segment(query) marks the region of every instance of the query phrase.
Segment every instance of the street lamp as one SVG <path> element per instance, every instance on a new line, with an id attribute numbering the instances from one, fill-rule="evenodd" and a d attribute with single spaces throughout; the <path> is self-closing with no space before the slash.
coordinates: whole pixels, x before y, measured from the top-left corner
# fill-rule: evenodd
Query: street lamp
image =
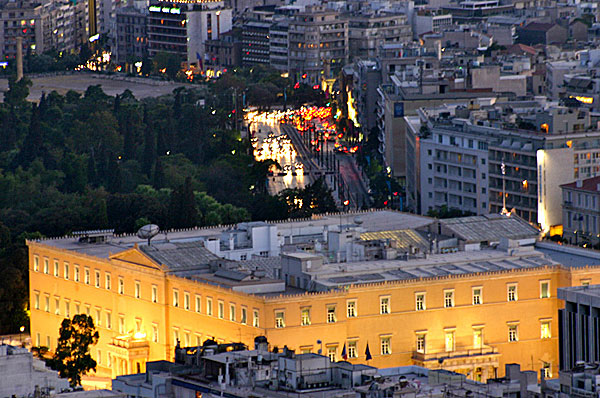
<path id="1" fill-rule="evenodd" d="M 20 326 L 20 342 L 22 345 L 22 334 L 25 330 L 25 326 Z"/>

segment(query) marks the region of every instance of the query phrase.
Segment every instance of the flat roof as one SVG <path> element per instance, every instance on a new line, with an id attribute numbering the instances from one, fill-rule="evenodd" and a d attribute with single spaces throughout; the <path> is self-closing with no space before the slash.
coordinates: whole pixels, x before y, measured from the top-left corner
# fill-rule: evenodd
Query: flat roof
<path id="1" fill-rule="evenodd" d="M 486 215 L 445 219 L 440 220 L 441 224 L 452 231 L 467 242 L 496 242 L 503 238 L 515 239 L 532 238 L 537 238 L 539 235 L 539 230 L 517 216 L 506 216 L 495 214 L 490 214 Z"/>

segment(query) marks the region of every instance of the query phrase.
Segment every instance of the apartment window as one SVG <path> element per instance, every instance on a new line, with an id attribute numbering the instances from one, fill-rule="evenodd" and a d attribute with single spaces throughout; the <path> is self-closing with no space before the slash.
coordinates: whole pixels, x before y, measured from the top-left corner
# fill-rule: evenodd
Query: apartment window
<path id="1" fill-rule="evenodd" d="M 109 273 L 105 273 L 105 289 L 107 290 L 111 290 L 111 274 Z"/>
<path id="2" fill-rule="evenodd" d="M 336 314 L 336 307 L 334 306 L 328 306 L 327 309 L 327 323 L 334 323 L 337 321 Z"/>
<path id="3" fill-rule="evenodd" d="M 551 334 L 550 321 L 541 321 L 541 337 L 542 339 L 546 339 L 551 338 Z"/>
<path id="4" fill-rule="evenodd" d="M 213 314 L 213 303 L 212 298 L 207 298 L 206 314 L 210 316 L 214 315 Z"/>
<path id="5" fill-rule="evenodd" d="M 80 271 L 79 266 L 75 266 L 74 271 L 74 280 L 75 282 L 79 282 L 80 280 Z"/>
<path id="6" fill-rule="evenodd" d="M 95 286 L 96 288 L 100 288 L 100 271 L 96 270 L 95 273 Z"/>
<path id="7" fill-rule="evenodd" d="M 388 297 L 381 297 L 380 300 L 380 314 L 390 314 L 390 298 Z"/>
<path id="8" fill-rule="evenodd" d="M 235 304 L 230 304 L 230 312 L 229 310 L 230 317 L 230 321 L 235 322 L 236 320 L 236 309 Z"/>
<path id="9" fill-rule="evenodd" d="M 444 291 L 444 307 L 447 308 L 454 307 L 454 290 L 448 290 Z"/>
<path id="10" fill-rule="evenodd" d="M 285 326 L 284 312 L 282 311 L 276 311 L 275 314 L 275 327 L 278 328 L 284 328 Z"/>
<path id="11" fill-rule="evenodd" d="M 542 370 L 544 377 L 544 378 L 549 379 L 547 378 L 552 378 L 551 365 L 549 362 L 542 362 Z"/>
<path id="12" fill-rule="evenodd" d="M 58 260 L 54 260 L 54 276 L 57 277 L 59 276 L 59 264 Z"/>
<path id="13" fill-rule="evenodd" d="M 247 324 L 247 308 L 243 307 L 241 309 L 241 316 L 240 323 L 245 324 Z"/>
<path id="14" fill-rule="evenodd" d="M 40 296 L 39 292 L 35 292 L 34 301 L 34 308 L 38 310 L 40 309 Z"/>
<path id="15" fill-rule="evenodd" d="M 39 258 L 38 256 L 34 256 L 34 270 L 35 272 L 39 272 Z"/>
<path id="16" fill-rule="evenodd" d="M 416 307 L 416 311 L 422 311 L 426 309 L 426 304 L 425 293 L 416 293 L 415 296 Z"/>
<path id="17" fill-rule="evenodd" d="M 136 298 L 138 299 L 141 298 L 141 284 L 139 281 L 135 281 L 134 288 L 135 299 Z"/>
<path id="18" fill-rule="evenodd" d="M 84 283 L 88 285 L 90 284 L 90 272 L 89 268 L 85 268 L 84 271 Z"/>
<path id="19" fill-rule="evenodd" d="M 152 301 L 153 303 L 157 303 L 158 301 L 158 289 L 156 285 L 152 285 Z"/>
<path id="20" fill-rule="evenodd" d="M 483 328 L 474 328 L 473 331 L 473 347 L 476 349 L 481 349 L 483 346 Z"/>
<path id="21" fill-rule="evenodd" d="M 195 296 L 195 311 L 198 313 L 202 312 L 201 311 L 201 296 Z"/>
<path id="22" fill-rule="evenodd" d="M 514 342 L 518 341 L 518 325 L 514 324 L 515 325 L 509 325 L 508 328 L 508 341 L 510 342 Z"/>
<path id="23" fill-rule="evenodd" d="M 426 334 L 424 333 L 418 333 L 416 337 L 416 351 L 420 353 L 425 353 L 426 347 Z"/>
<path id="24" fill-rule="evenodd" d="M 259 327 L 259 312 L 258 310 L 254 310 L 253 313 L 253 326 L 255 327 Z"/>
<path id="25" fill-rule="evenodd" d="M 64 263 L 64 276 L 65 280 L 69 280 L 70 276 L 69 269 L 69 265 L 68 263 Z"/>
<path id="26" fill-rule="evenodd" d="M 327 347 L 327 355 L 330 361 L 332 362 L 336 362 L 337 358 L 337 346 Z"/>
<path id="27" fill-rule="evenodd" d="M 59 298 L 55 298 L 55 315 L 60 315 L 60 300 Z"/>
<path id="28" fill-rule="evenodd" d="M 512 284 L 507 286 L 507 300 L 510 301 L 517 301 L 518 299 L 518 293 L 517 286 L 516 284 Z"/>
<path id="29" fill-rule="evenodd" d="M 302 326 L 306 326 L 311 324 L 310 312 L 310 308 L 305 308 L 301 309 L 301 324 Z"/>
<path id="30" fill-rule="evenodd" d="M 390 355 L 391 353 L 391 337 L 381 337 L 380 341 L 381 349 L 381 355 Z"/>
<path id="31" fill-rule="evenodd" d="M 50 300 L 49 296 L 45 296 L 45 306 L 44 308 L 45 312 L 50 312 Z"/>
<path id="32" fill-rule="evenodd" d="M 348 301 L 347 302 L 347 316 L 348 318 L 357 317 L 357 304 L 356 300 L 350 300 Z"/>
<path id="33" fill-rule="evenodd" d="M 184 294 L 184 309 L 186 310 L 190 310 L 191 306 L 190 301 L 190 294 L 186 292 Z"/>
<path id="34" fill-rule="evenodd" d="M 348 342 L 348 351 L 347 356 L 350 358 L 358 358 L 357 341 L 355 340 Z"/>
<path id="35" fill-rule="evenodd" d="M 218 302 L 218 318 L 220 319 L 224 319 L 224 302 L 220 300 Z"/>
<path id="36" fill-rule="evenodd" d="M 177 290 L 173 290 L 173 306 L 175 307 L 179 307 L 179 292 Z"/>
<path id="37" fill-rule="evenodd" d="M 540 284 L 540 298 L 549 298 L 550 296 L 550 282 L 548 281 L 541 281 Z"/>
<path id="38" fill-rule="evenodd" d="M 159 341 L 159 333 L 158 326 L 157 324 L 153 324 L 152 327 L 152 340 L 154 343 L 158 343 Z"/>
<path id="39" fill-rule="evenodd" d="M 112 327 L 112 319 L 111 312 L 108 312 L 107 310 L 106 315 L 106 325 L 105 325 L 107 329 L 111 329 Z"/>
<path id="40" fill-rule="evenodd" d="M 121 277 L 119 277 L 118 286 L 118 293 L 120 294 L 124 294 L 124 279 Z"/>
<path id="41" fill-rule="evenodd" d="M 120 334 L 124 334 L 125 332 L 125 320 L 124 316 L 120 315 L 119 318 L 119 322 L 118 329 Z"/>
<path id="42" fill-rule="evenodd" d="M 97 308 L 96 311 L 96 324 L 97 326 L 101 326 L 102 322 L 101 321 L 101 310 Z"/>
<path id="43" fill-rule="evenodd" d="M 49 261 L 46 257 L 44 260 L 44 272 L 45 274 L 49 274 Z"/>
<path id="44" fill-rule="evenodd" d="M 455 345 L 455 331 L 453 330 L 446 330 L 445 333 L 445 350 L 446 352 L 450 352 L 454 351 Z"/>
<path id="45" fill-rule="evenodd" d="M 70 310 L 70 303 L 67 299 L 65 302 L 65 315 L 68 319 L 69 318 L 71 317 Z"/>
<path id="46" fill-rule="evenodd" d="M 474 305 L 478 305 L 482 304 L 482 289 L 481 287 L 477 287 L 472 289 L 472 304 Z"/>

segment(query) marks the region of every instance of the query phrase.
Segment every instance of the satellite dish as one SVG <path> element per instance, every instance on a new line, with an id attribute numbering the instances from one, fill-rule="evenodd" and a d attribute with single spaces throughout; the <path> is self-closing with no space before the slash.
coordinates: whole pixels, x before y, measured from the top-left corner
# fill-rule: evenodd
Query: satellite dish
<path id="1" fill-rule="evenodd" d="M 141 239 L 147 239 L 148 241 L 148 245 L 150 245 L 150 243 L 151 239 L 159 233 L 160 229 L 157 225 L 153 224 L 149 224 L 142 226 L 137 232 L 137 236 Z"/>

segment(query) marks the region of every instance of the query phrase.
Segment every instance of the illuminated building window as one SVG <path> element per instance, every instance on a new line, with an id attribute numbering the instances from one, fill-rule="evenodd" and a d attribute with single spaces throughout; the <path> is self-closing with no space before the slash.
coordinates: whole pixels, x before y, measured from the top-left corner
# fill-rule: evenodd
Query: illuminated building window
<path id="1" fill-rule="evenodd" d="M 542 371 L 545 379 L 546 378 L 552 378 L 551 365 L 551 363 L 547 362 L 543 362 L 542 365 Z"/>
<path id="2" fill-rule="evenodd" d="M 36 333 L 36 346 L 40 346 L 41 344 L 41 337 L 40 333 Z"/>
<path id="3" fill-rule="evenodd" d="M 446 330 L 445 333 L 445 350 L 446 352 L 450 352 L 454 351 L 455 347 L 455 331 L 453 330 Z"/>
<path id="4" fill-rule="evenodd" d="M 191 338 L 190 333 L 186 331 L 184 334 L 184 346 L 186 347 L 190 347 L 191 345 Z"/>
<path id="5" fill-rule="evenodd" d="M 120 294 L 124 294 L 124 279 L 121 277 L 119 277 L 118 286 L 118 293 Z"/>
<path id="6" fill-rule="evenodd" d="M 306 326 L 311 324 L 310 309 L 311 308 L 305 308 L 301 309 L 301 324 L 302 326 Z"/>
<path id="7" fill-rule="evenodd" d="M 60 315 L 60 300 L 59 298 L 55 298 L 55 315 Z"/>
<path id="8" fill-rule="evenodd" d="M 174 289 L 173 292 L 173 306 L 175 307 L 179 307 L 179 293 L 178 291 Z"/>
<path id="9" fill-rule="evenodd" d="M 213 303 L 212 298 L 207 298 L 206 314 L 210 316 L 214 315 L 213 314 Z"/>
<path id="10" fill-rule="evenodd" d="M 69 318 L 71 317 L 70 310 L 70 303 L 67 299 L 65 302 L 65 315 L 68 319 Z"/>
<path id="11" fill-rule="evenodd" d="M 105 289 L 107 290 L 111 290 L 111 274 L 109 273 L 105 273 Z"/>
<path id="12" fill-rule="evenodd" d="M 482 304 L 482 287 L 472 288 L 472 304 L 474 305 L 478 305 Z"/>
<path id="13" fill-rule="evenodd" d="M 44 272 L 45 274 L 49 274 L 49 260 L 46 258 L 44 258 Z"/>
<path id="14" fill-rule="evenodd" d="M 69 265 L 68 263 L 64 263 L 64 276 L 65 280 L 69 280 L 70 278 Z"/>
<path id="15" fill-rule="evenodd" d="M 518 341 L 518 326 L 517 324 L 513 324 L 508 326 L 508 341 L 510 342 L 514 342 Z"/>
<path id="16" fill-rule="evenodd" d="M 198 334 L 195 335 L 196 342 L 196 346 L 201 346 L 202 344 L 202 336 Z"/>
<path id="17" fill-rule="evenodd" d="M 415 306 L 417 311 L 425 311 L 427 308 L 425 300 L 425 293 L 416 293 L 415 296 Z"/>
<path id="18" fill-rule="evenodd" d="M 50 310 L 50 300 L 49 296 L 45 296 L 45 305 L 44 310 L 45 312 L 49 312 Z"/>
<path id="19" fill-rule="evenodd" d="M 102 353 L 100 349 L 97 349 L 97 359 L 98 365 L 102 365 Z"/>
<path id="20" fill-rule="evenodd" d="M 259 312 L 258 310 L 254 310 L 253 313 L 253 326 L 255 327 L 259 327 Z"/>
<path id="21" fill-rule="evenodd" d="M 101 276 L 100 275 L 100 271 L 96 270 L 95 273 L 95 286 L 96 288 L 100 288 L 100 280 Z"/>
<path id="22" fill-rule="evenodd" d="M 152 301 L 153 303 L 157 303 L 158 301 L 158 289 L 156 285 L 152 285 Z"/>
<path id="23" fill-rule="evenodd" d="M 74 269 L 74 280 L 75 282 L 79 282 L 80 281 L 79 266 L 76 265 Z"/>
<path id="24" fill-rule="evenodd" d="M 327 307 L 327 323 L 334 323 L 337 321 L 336 312 L 336 307 L 332 305 Z"/>
<path id="25" fill-rule="evenodd" d="M 347 303 L 347 316 L 348 318 L 357 317 L 357 301 L 355 300 L 348 300 Z"/>
<path id="26" fill-rule="evenodd" d="M 34 270 L 35 272 L 39 272 L 39 258 L 38 256 L 34 256 Z"/>
<path id="27" fill-rule="evenodd" d="M 81 313 L 80 308 L 80 304 L 81 303 L 77 302 L 75 304 L 75 314 L 79 314 Z"/>
<path id="28" fill-rule="evenodd" d="M 186 310 L 190 310 L 191 308 L 190 298 L 190 294 L 186 292 L 184 292 L 184 309 Z"/>
<path id="29" fill-rule="evenodd" d="M 107 354 L 107 364 L 108 366 L 112 366 L 112 355 L 109 351 Z"/>
<path id="30" fill-rule="evenodd" d="M 118 330 L 120 334 L 124 334 L 126 329 L 125 326 L 125 320 L 124 316 L 120 315 L 119 317 L 119 321 Z"/>
<path id="31" fill-rule="evenodd" d="M 454 290 L 445 290 L 444 293 L 444 306 L 445 308 L 449 308 L 454 307 Z"/>
<path id="32" fill-rule="evenodd" d="M 229 313 L 230 317 L 230 321 L 235 322 L 236 320 L 236 309 L 235 304 L 230 304 L 230 308 Z"/>
<path id="33" fill-rule="evenodd" d="M 154 343 L 158 343 L 159 341 L 159 331 L 158 326 L 157 324 L 153 324 L 152 327 L 152 340 Z"/>
<path id="34" fill-rule="evenodd" d="M 337 346 L 329 346 L 331 347 L 327 347 L 327 355 L 330 361 L 332 362 L 336 362 L 337 360 Z"/>
<path id="35" fill-rule="evenodd" d="M 91 305 L 86 305 L 86 315 L 90 316 L 91 315 L 90 306 Z"/>
<path id="36" fill-rule="evenodd" d="M 179 343 L 180 339 L 179 330 L 176 328 L 174 328 L 173 333 L 174 340 L 175 344 Z"/>
<path id="37" fill-rule="evenodd" d="M 51 350 L 51 337 L 49 336 L 47 336 L 46 341 L 46 347 L 49 349 L 47 350 Z"/>
<path id="38" fill-rule="evenodd" d="M 95 319 L 97 327 L 102 325 L 102 322 L 101 309 L 97 308 L 96 311 L 96 319 Z"/>
<path id="39" fill-rule="evenodd" d="M 476 349 L 481 349 L 483 346 L 483 328 L 479 327 L 473 329 L 473 347 Z"/>
<path id="40" fill-rule="evenodd" d="M 240 323 L 245 324 L 247 324 L 247 308 L 243 307 L 241 309 L 241 316 Z"/>
<path id="41" fill-rule="evenodd" d="M 511 284 L 507 286 L 507 300 L 510 301 L 517 301 L 518 299 L 518 294 L 517 285 L 515 284 Z"/>
<path id="42" fill-rule="evenodd" d="M 380 340 L 381 351 L 381 355 L 390 355 L 391 353 L 391 337 L 382 337 Z"/>
<path id="43" fill-rule="evenodd" d="M 106 327 L 107 329 L 111 329 L 112 327 L 112 316 L 110 312 L 111 311 L 106 311 Z"/>
<path id="44" fill-rule="evenodd" d="M 416 351 L 420 353 L 425 353 L 426 347 L 426 334 L 424 333 L 418 333 L 416 336 Z"/>
<path id="45" fill-rule="evenodd" d="M 550 282 L 548 281 L 541 281 L 540 284 L 540 298 L 549 298 L 550 296 Z"/>
<path id="46" fill-rule="evenodd" d="M 40 309 L 40 294 L 39 292 L 35 292 L 34 301 L 34 308 L 38 310 Z"/>
<path id="47" fill-rule="evenodd" d="M 358 356 L 357 344 L 357 340 L 350 340 L 352 341 L 348 341 L 348 350 L 347 354 L 348 358 L 357 358 Z"/>
<path id="48" fill-rule="evenodd" d="M 220 300 L 218 302 L 218 318 L 220 319 L 224 319 L 224 302 Z"/>
<path id="49" fill-rule="evenodd" d="M 543 339 L 547 339 L 551 338 L 551 334 L 550 321 L 542 321 L 541 324 L 541 338 Z"/>
<path id="50" fill-rule="evenodd" d="M 201 311 L 201 296 L 195 296 L 195 311 L 198 313 L 202 312 Z"/>
<path id="51" fill-rule="evenodd" d="M 390 314 L 390 298 L 388 297 L 381 297 L 380 300 L 380 314 Z"/>
<path id="52" fill-rule="evenodd" d="M 59 264 L 58 260 L 54 260 L 54 276 L 57 277 L 59 276 Z"/>
<path id="53" fill-rule="evenodd" d="M 284 312 L 282 311 L 276 311 L 275 314 L 275 327 L 278 328 L 284 328 L 285 326 Z"/>
<path id="54" fill-rule="evenodd" d="M 141 284 L 139 281 L 135 281 L 134 286 L 134 294 L 137 299 L 141 298 Z"/>
<path id="55" fill-rule="evenodd" d="M 88 285 L 90 284 L 90 272 L 89 268 L 86 267 L 84 270 L 84 283 Z"/>
<path id="56" fill-rule="evenodd" d="M 589 286 L 591 282 L 589 279 L 583 279 L 585 280 L 581 280 L 581 285 L 584 286 Z"/>

